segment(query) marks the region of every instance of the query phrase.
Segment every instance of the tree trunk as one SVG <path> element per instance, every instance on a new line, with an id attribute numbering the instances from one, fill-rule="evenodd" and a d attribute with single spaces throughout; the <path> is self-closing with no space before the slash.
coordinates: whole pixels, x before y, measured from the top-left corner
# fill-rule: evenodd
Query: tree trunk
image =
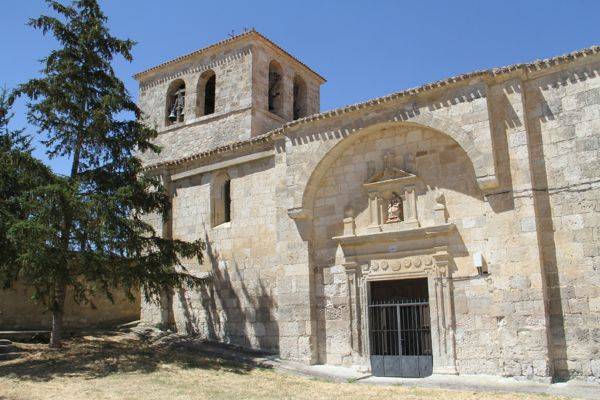
<path id="1" fill-rule="evenodd" d="M 52 302 L 52 329 L 49 347 L 60 347 L 62 338 L 63 328 L 64 308 L 66 293 L 66 284 L 61 279 L 55 286 Z M 72 225 L 72 216 L 66 204 L 62 204 L 65 211 L 65 219 L 62 233 L 64 254 L 67 254 L 69 249 L 69 241 Z M 83 139 L 83 135 L 79 133 L 74 151 L 71 171 L 70 176 L 70 182 L 74 181 L 77 177 L 79 166 L 79 160 Z M 65 261 L 68 266 L 68 260 Z"/>
<path id="2" fill-rule="evenodd" d="M 63 330 L 64 305 L 65 301 L 66 289 L 64 284 L 57 284 L 54 294 L 52 313 L 52 328 L 50 341 L 49 346 L 54 348 L 61 347 L 61 342 Z"/>

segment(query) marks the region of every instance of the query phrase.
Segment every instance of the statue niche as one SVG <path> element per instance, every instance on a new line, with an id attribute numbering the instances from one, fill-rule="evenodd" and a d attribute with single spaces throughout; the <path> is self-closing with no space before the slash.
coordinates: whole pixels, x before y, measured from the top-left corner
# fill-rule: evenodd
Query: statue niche
<path id="1" fill-rule="evenodd" d="M 394 156 L 392 152 L 386 152 L 383 157 L 383 166 L 380 170 L 372 174 L 363 185 L 367 193 L 369 200 L 368 204 L 369 220 L 368 232 L 377 232 L 410 229 L 419 227 L 416 211 L 416 196 L 415 191 L 416 175 L 394 166 Z M 410 165 L 410 156 L 404 163 Z"/>
<path id="2" fill-rule="evenodd" d="M 388 202 L 386 222 L 387 223 L 402 222 L 403 218 L 402 200 L 399 195 L 395 192 L 393 192 L 391 197 Z"/>

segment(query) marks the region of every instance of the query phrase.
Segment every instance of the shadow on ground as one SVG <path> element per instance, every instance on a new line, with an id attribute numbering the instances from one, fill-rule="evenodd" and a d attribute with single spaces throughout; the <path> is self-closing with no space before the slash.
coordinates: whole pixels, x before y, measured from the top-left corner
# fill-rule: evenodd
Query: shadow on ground
<path id="1" fill-rule="evenodd" d="M 66 341 L 62 349 L 51 349 L 43 344 L 16 344 L 22 353 L 20 358 L 6 362 L 0 362 L 0 376 L 9 377 L 21 380 L 47 381 L 57 377 L 82 377 L 92 379 L 119 373 L 151 373 L 163 367 L 171 368 L 176 367 L 186 369 L 210 369 L 239 374 L 245 374 L 255 368 L 267 368 L 248 359 L 227 359 L 210 351 L 204 351 L 202 343 L 192 342 L 182 342 L 178 340 L 165 340 L 153 341 L 140 339 L 133 335 L 113 334 L 105 334 L 101 336 L 88 336 L 76 337 Z"/>

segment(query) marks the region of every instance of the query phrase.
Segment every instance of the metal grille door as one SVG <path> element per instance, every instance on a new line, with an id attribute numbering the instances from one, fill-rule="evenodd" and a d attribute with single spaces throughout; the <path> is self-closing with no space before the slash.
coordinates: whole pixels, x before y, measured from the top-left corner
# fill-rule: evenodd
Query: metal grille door
<path id="1" fill-rule="evenodd" d="M 432 374 L 432 358 L 429 307 L 427 300 L 392 300 L 388 301 L 379 301 L 369 305 L 370 337 L 371 351 L 371 367 L 373 375 L 378 376 L 403 377 L 424 377 Z"/>

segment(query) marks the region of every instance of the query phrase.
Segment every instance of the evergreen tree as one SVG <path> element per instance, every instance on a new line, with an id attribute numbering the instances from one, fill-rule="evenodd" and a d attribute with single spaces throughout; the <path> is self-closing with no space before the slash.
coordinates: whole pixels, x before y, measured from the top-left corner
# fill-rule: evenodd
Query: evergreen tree
<path id="1" fill-rule="evenodd" d="M 23 134 L 23 130 L 10 131 L 9 124 L 12 117 L 10 100 L 7 89 L 0 89 L 0 264 L 0 284 L 7 289 L 16 278 L 19 270 L 13 266 L 19 261 L 19 243 L 15 240 L 17 233 L 14 229 L 21 223 L 28 220 L 31 205 L 36 202 L 35 195 L 38 190 L 59 180 L 43 163 L 33 157 L 31 153 L 30 138 Z"/>
<path id="2" fill-rule="evenodd" d="M 201 260 L 204 243 L 199 240 L 192 243 L 159 237 L 143 217 L 151 212 L 167 215 L 170 204 L 169 198 L 157 178 L 143 175 L 141 162 L 134 156 L 138 152 L 160 150 L 151 142 L 157 133 L 140 122 L 140 112 L 111 66 L 112 58 L 118 55 L 131 62 L 133 42 L 112 37 L 106 26 L 107 19 L 95 0 L 74 0 L 68 6 L 54 0 L 45 0 L 58 16 L 43 16 L 30 20 L 29 25 L 55 37 L 60 46 L 43 59 L 42 76 L 20 85 L 15 93 L 28 96 L 28 121 L 38 127 L 49 157 L 64 156 L 71 160 L 70 174 L 38 190 L 37 201 L 30 202 L 29 214 L 12 228 L 20 261 L 17 266 L 26 283 L 34 286 L 36 298 L 48 306 L 53 315 L 51 346 L 59 345 L 67 290 L 77 302 L 87 301 L 91 294 L 102 292 L 112 300 L 112 293 L 118 287 L 132 300 L 137 289 L 148 299 L 156 299 L 165 288 L 182 285 L 196 286 L 203 281 L 186 271 L 181 260 L 197 257 Z"/>

